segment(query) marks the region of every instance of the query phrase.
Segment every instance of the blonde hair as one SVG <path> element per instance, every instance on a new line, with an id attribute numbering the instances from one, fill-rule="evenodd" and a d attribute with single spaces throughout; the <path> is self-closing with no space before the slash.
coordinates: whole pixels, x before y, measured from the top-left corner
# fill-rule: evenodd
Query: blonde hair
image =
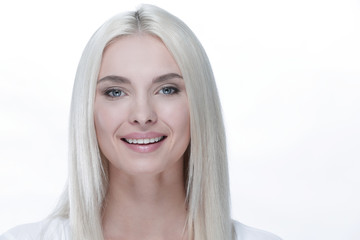
<path id="1" fill-rule="evenodd" d="M 205 51 L 196 37 L 192 32 L 182 21 L 165 11 L 157 7 L 149 5 L 142 5 L 137 11 L 116 15 L 101 26 L 90 39 L 84 51 L 79 64 L 74 84 L 70 119 L 69 152 L 70 163 L 68 184 L 58 209 L 53 216 L 69 218 L 72 231 L 72 240 L 102 240 L 101 217 L 103 202 L 108 186 L 107 162 L 101 156 L 96 137 L 94 124 L 93 111 L 96 85 L 103 52 L 107 45 L 114 39 L 122 36 L 143 33 L 152 35 L 161 39 L 173 56 L 179 67 L 183 76 L 189 101 L 191 132 L 191 141 L 187 160 L 186 201 L 188 209 L 187 227 L 190 235 L 188 239 L 199 240 L 233 239 L 230 206 L 228 172 L 225 136 L 220 103 L 212 70 Z"/>

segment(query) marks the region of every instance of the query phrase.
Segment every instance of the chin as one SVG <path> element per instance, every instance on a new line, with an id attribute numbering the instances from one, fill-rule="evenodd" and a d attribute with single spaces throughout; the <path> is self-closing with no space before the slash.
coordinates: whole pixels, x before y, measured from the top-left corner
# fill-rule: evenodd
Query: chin
<path id="1" fill-rule="evenodd" d="M 131 176 L 144 176 L 159 175 L 164 174 L 167 172 L 172 172 L 174 171 L 182 173 L 183 171 L 183 158 L 181 156 L 179 160 L 166 161 L 160 161 L 157 159 L 151 159 L 147 158 L 143 159 L 137 159 L 130 162 L 124 163 L 115 163 L 111 162 L 110 166 L 110 171 L 114 173 L 123 174 Z"/>

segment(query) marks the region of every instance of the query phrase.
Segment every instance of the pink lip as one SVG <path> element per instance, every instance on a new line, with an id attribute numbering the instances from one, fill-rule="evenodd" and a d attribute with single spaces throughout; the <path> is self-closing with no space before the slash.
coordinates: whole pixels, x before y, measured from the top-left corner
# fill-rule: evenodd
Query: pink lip
<path id="1" fill-rule="evenodd" d="M 131 144 L 124 141 L 123 142 L 128 148 L 136 152 L 141 153 L 150 153 L 156 151 L 162 144 L 166 138 L 167 137 L 163 134 L 154 132 L 149 132 L 147 133 L 134 133 L 128 134 L 122 137 L 123 140 L 123 138 L 132 139 L 146 139 L 160 137 L 165 136 L 165 138 L 160 141 L 155 143 L 145 144 Z"/>
<path id="2" fill-rule="evenodd" d="M 121 138 L 134 139 L 142 139 L 153 138 L 165 136 L 167 135 L 159 133 L 155 132 L 151 132 L 139 133 L 134 132 L 136 133 L 131 133 L 121 137 Z"/>

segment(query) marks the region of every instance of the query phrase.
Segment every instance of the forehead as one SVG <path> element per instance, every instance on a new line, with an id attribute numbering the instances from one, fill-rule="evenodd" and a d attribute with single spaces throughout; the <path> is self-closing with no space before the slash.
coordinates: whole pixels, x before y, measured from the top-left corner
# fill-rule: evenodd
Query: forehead
<path id="1" fill-rule="evenodd" d="M 137 34 L 135 35 L 123 36 L 112 41 L 106 48 L 103 54 L 99 76 L 99 78 L 109 75 L 120 75 L 130 77 L 135 74 L 162 74 L 165 72 L 173 72 L 181 74 L 177 64 L 171 54 L 162 41 L 158 38 L 148 34 Z"/>

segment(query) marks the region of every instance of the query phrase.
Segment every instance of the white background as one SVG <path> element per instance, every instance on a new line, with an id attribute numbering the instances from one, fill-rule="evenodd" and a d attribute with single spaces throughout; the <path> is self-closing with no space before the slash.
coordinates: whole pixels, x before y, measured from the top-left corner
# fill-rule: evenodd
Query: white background
<path id="1" fill-rule="evenodd" d="M 360 2 L 353 0 L 267 0 L 177 1 L 149 1 L 164 8 L 182 19 L 191 27 L 205 47 L 212 63 L 222 101 L 228 138 L 233 217 L 246 224 L 273 232 L 285 239 L 300 240 L 360 240 L 360 10 Z M 67 173 L 67 129 L 71 92 L 76 69 L 82 50 L 92 34 L 103 22 L 116 13 L 134 9 L 141 1 L 2 1 L 0 5 L 0 212 L 0 233 L 18 224 L 40 220 L 50 212 L 63 188 Z"/>

